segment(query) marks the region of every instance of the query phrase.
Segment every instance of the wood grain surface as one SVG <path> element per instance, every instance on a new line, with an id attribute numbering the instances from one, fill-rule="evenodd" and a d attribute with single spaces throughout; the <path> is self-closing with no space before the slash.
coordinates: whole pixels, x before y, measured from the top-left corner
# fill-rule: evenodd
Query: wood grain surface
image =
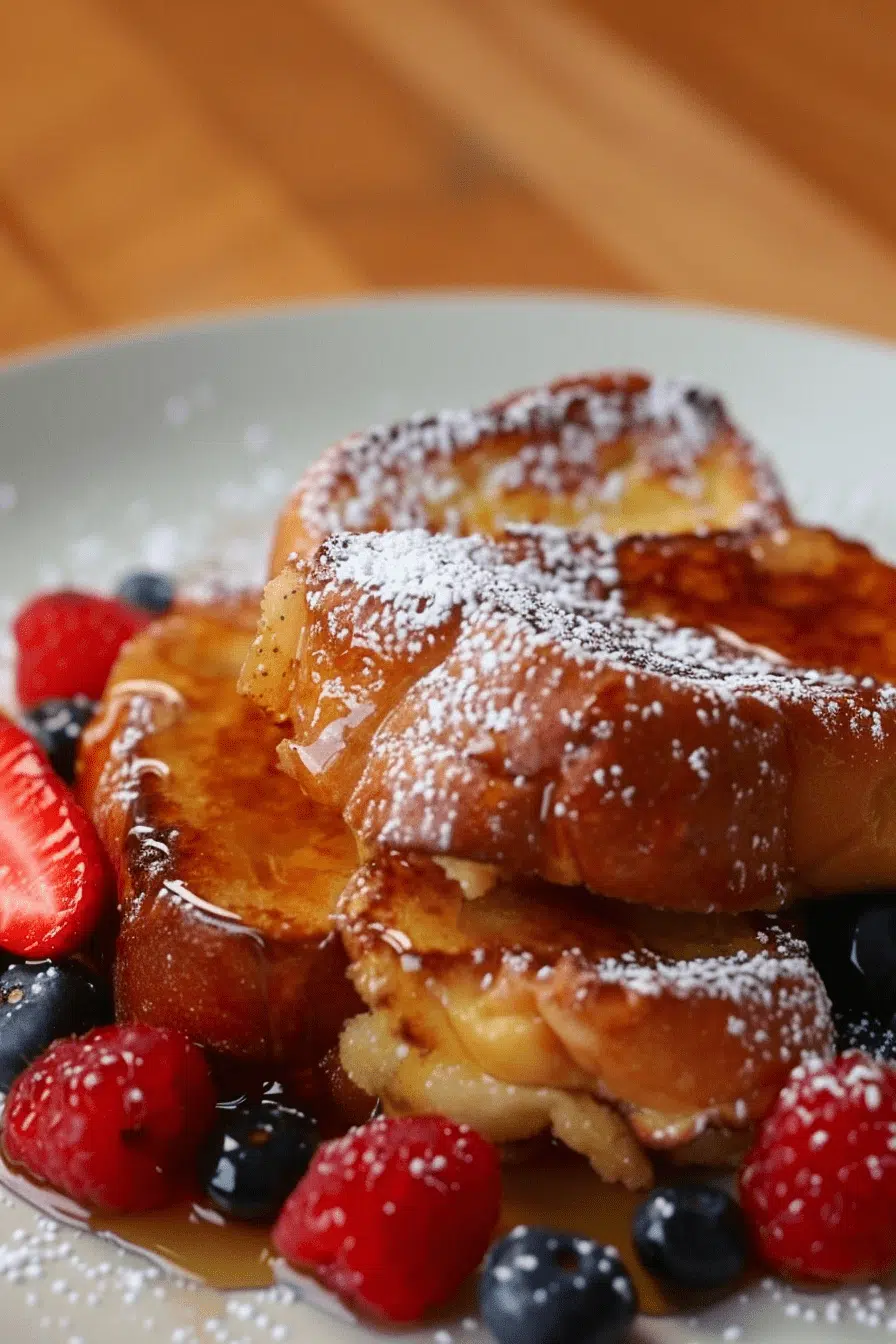
<path id="1" fill-rule="evenodd" d="M 0 349 L 6 351 L 89 330 L 246 304 L 411 287 L 530 286 L 649 294 L 768 310 L 896 336 L 896 5 L 887 0 L 623 0 L 27 0 L 0 0 Z"/>

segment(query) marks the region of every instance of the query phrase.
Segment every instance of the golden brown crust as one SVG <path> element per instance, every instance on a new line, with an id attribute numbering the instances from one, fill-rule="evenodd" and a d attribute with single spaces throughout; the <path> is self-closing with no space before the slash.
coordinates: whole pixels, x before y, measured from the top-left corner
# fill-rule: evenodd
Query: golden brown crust
<path id="1" fill-rule="evenodd" d="M 642 615 L 665 615 L 680 624 L 704 629 L 731 630 L 744 641 L 773 650 L 801 666 L 822 669 L 840 668 L 859 677 L 871 676 L 883 682 L 896 678 L 896 570 L 862 543 L 845 538 L 828 529 L 791 526 L 773 531 L 674 537 L 631 538 L 617 544 L 618 582 L 625 604 Z"/>
<path id="2" fill-rule="evenodd" d="M 792 528 L 775 533 L 605 540 L 548 529 L 518 532 L 497 541 L 436 537 L 417 532 L 332 537 L 308 560 L 287 568 L 266 589 L 262 626 L 241 685 L 270 713 L 292 724 L 280 760 L 312 795 L 343 810 L 364 847 L 441 854 L 589 888 L 616 899 L 690 910 L 774 908 L 795 891 L 890 885 L 896 878 L 891 737 L 896 725 L 896 691 L 884 683 L 896 666 L 891 614 L 896 608 L 896 572 L 864 548 L 824 531 Z"/>
<path id="3" fill-rule="evenodd" d="M 494 534 L 514 522 L 541 523 L 618 534 L 641 532 L 690 532 L 706 528 L 774 527 L 790 520 L 790 511 L 774 471 L 730 420 L 720 398 L 696 386 L 629 373 L 605 373 L 566 379 L 514 394 L 479 411 L 443 412 L 354 435 L 330 448 L 305 474 L 278 522 L 270 573 L 277 574 L 292 554 L 307 555 L 331 532 L 423 528 L 433 531 Z"/>
<path id="4" fill-rule="evenodd" d="M 317 1063 L 335 1043 L 345 1018 L 358 1008 L 345 974 L 346 959 L 329 920 L 336 900 L 357 859 L 353 839 L 340 819 L 306 800 L 299 789 L 275 767 L 276 730 L 256 708 L 235 692 L 235 678 L 251 634 L 255 602 L 187 608 L 156 623 L 125 648 L 115 667 L 97 718 L 85 736 L 80 760 L 80 795 L 92 814 L 119 876 L 121 919 L 115 970 L 116 1005 L 119 1018 L 175 1027 L 223 1055 L 283 1069 Z"/>
<path id="5" fill-rule="evenodd" d="M 385 1018 L 398 1054 L 386 1087 L 393 1104 L 425 1105 L 426 1090 L 438 1089 L 440 1106 L 450 1105 L 453 1085 L 466 1119 L 473 1104 L 501 1141 L 527 1137 L 555 1106 L 557 1091 L 609 1103 L 624 1117 L 641 1145 L 657 1148 L 681 1148 L 709 1128 L 743 1131 L 762 1115 L 799 1057 L 832 1047 L 828 1000 L 803 943 L 791 930 L 763 916 L 686 916 L 597 900 L 587 893 L 530 881 L 504 882 L 474 903 L 432 861 L 391 856 L 367 864 L 351 881 L 340 903 L 338 919 L 359 993 L 371 1010 Z M 356 1027 L 352 1061 L 363 1071 L 363 1041 Z M 491 1116 L 485 1078 L 498 1086 Z"/>

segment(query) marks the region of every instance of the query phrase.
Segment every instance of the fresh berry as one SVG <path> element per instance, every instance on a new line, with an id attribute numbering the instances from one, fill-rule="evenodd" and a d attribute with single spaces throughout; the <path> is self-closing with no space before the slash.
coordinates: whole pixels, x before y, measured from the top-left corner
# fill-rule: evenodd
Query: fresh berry
<path id="1" fill-rule="evenodd" d="M 115 599 L 70 590 L 36 596 L 20 610 L 12 625 L 17 648 L 16 691 L 22 708 L 29 708 L 49 698 L 69 699 L 79 694 L 98 699 L 102 694 L 120 647 L 148 623 L 147 615 Z"/>
<path id="2" fill-rule="evenodd" d="M 498 1219 L 501 1189 L 498 1150 L 470 1129 L 435 1115 L 377 1119 L 319 1148 L 308 1172 L 286 1204 L 273 1230 L 274 1247 L 293 1265 L 313 1268 L 326 1286 L 395 1322 L 412 1321 L 449 1298 L 480 1263 Z"/>
<path id="3" fill-rule="evenodd" d="M 107 861 L 93 825 L 66 785 L 56 776 L 43 753 L 23 730 L 0 714 L 0 946 L 20 956 L 38 959 L 62 956 L 78 948 L 92 932 L 110 897 L 111 879 Z"/>
<path id="4" fill-rule="evenodd" d="M 111 995 L 105 985 L 78 963 L 58 962 L 14 962 L 0 973 L 0 1091 L 7 1091 L 13 1080 L 56 1039 L 76 1035 L 112 1019 Z"/>
<path id="5" fill-rule="evenodd" d="M 173 1203 L 192 1189 L 197 1153 L 215 1122 L 215 1097 L 208 1066 L 202 1052 L 178 1032 L 138 1025 L 101 1027 L 80 1038 L 57 1043 L 18 1078 L 9 1093 L 4 1119 L 4 1146 L 9 1160 L 83 1204 L 110 1211 L 136 1212 Z"/>
<path id="6" fill-rule="evenodd" d="M 175 598 L 175 585 L 170 576 L 157 572 L 146 571 L 132 573 L 123 579 L 118 587 L 116 595 L 122 601 L 133 607 L 155 615 L 165 614 L 171 607 Z"/>
<path id="7" fill-rule="evenodd" d="M 771 1266 L 797 1275 L 831 1281 L 845 1281 L 876 1277 L 896 1267 L 896 1067 L 877 1063 L 855 1050 L 827 1062 L 814 1057 L 798 1067 L 761 1125 L 740 1176 L 741 1202 L 761 1255 Z"/>
<path id="8" fill-rule="evenodd" d="M 71 699 L 49 699 L 37 705 L 23 716 L 23 726 L 45 751 L 55 772 L 68 783 L 73 783 L 78 745 L 84 728 L 94 715 L 97 703 L 85 695 L 77 695 Z"/>
<path id="9" fill-rule="evenodd" d="M 302 1112 L 269 1101 L 222 1110 L 218 1128 L 210 1140 L 202 1157 L 206 1194 L 220 1210 L 234 1218 L 250 1220 L 273 1220 L 306 1171 L 320 1142 L 316 1123 Z"/>
<path id="10" fill-rule="evenodd" d="M 638 1308 L 634 1285 L 615 1248 L 603 1246 L 593 1240 L 571 1236 L 539 1227 L 518 1227 L 491 1250 L 480 1283 L 479 1297 L 482 1320 L 500 1344 L 615 1344 L 627 1337 Z"/>
<path id="11" fill-rule="evenodd" d="M 745 1221 L 741 1209 L 726 1192 L 709 1185 L 694 1184 L 655 1189 L 635 1212 L 632 1231 L 635 1248 L 644 1267 L 652 1274 L 676 1286 L 691 1289 L 717 1289 L 731 1284 L 741 1276 L 747 1264 L 749 1240 Z"/>
<path id="12" fill-rule="evenodd" d="M 868 1004 L 879 1016 L 890 1018 L 896 1009 L 896 905 L 889 903 L 873 904 L 860 913 L 856 922 L 851 945 L 851 962 L 863 979 Z"/>

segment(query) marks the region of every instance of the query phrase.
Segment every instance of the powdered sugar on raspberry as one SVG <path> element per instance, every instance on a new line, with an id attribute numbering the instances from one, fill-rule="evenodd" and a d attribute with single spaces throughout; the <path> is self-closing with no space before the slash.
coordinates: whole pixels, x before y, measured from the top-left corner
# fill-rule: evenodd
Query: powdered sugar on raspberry
<path id="1" fill-rule="evenodd" d="M 888 1273 L 896 1268 L 894 1194 L 896 1187 L 896 1071 L 891 1065 L 875 1062 L 859 1052 L 846 1052 L 830 1062 L 809 1058 L 797 1069 L 758 1128 L 756 1140 L 739 1175 L 741 1200 L 766 1264 L 795 1274 L 835 1282 Z"/>
<path id="2" fill-rule="evenodd" d="M 441 1116 L 382 1117 L 320 1147 L 307 1173 L 286 1202 L 271 1234 L 275 1247 L 293 1266 L 311 1266 L 326 1285 L 393 1322 L 419 1321 L 424 1312 L 449 1300 L 480 1264 L 498 1222 L 501 1190 L 498 1151 L 478 1134 Z"/>

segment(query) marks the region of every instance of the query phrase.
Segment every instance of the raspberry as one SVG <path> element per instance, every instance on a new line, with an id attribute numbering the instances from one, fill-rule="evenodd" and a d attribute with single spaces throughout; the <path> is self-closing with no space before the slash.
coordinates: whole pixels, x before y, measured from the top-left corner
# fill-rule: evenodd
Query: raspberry
<path id="1" fill-rule="evenodd" d="M 293 1265 L 313 1268 L 326 1286 L 395 1322 L 411 1322 L 452 1295 L 483 1259 L 499 1216 L 501 1188 L 497 1148 L 466 1127 L 437 1116 L 378 1119 L 320 1147 L 307 1174 L 286 1203 L 272 1234 L 276 1249 Z"/>
<path id="2" fill-rule="evenodd" d="M 59 1042 L 21 1074 L 9 1092 L 4 1119 L 3 1142 L 8 1159 L 41 1180 L 88 1205 L 115 1212 L 135 1212 L 171 1204 L 191 1190 L 197 1151 L 215 1122 L 215 1096 L 205 1055 L 178 1032 L 137 1025 L 99 1028 L 82 1037 Z"/>
<path id="3" fill-rule="evenodd" d="M 741 1201 L 762 1257 L 773 1267 L 802 1276 L 836 1282 L 878 1277 L 896 1266 L 896 1068 L 876 1062 L 858 1051 L 849 1051 L 828 1062 L 814 1058 L 797 1067 L 760 1128 L 740 1176 Z"/>
<path id="4" fill-rule="evenodd" d="M 16 692 L 21 705 L 26 709 L 48 698 L 69 699 L 80 693 L 97 700 L 102 694 L 121 645 L 146 626 L 150 617 L 115 599 L 71 591 L 61 591 L 37 596 L 18 612 L 12 627 L 18 650 L 16 678 Z"/>

